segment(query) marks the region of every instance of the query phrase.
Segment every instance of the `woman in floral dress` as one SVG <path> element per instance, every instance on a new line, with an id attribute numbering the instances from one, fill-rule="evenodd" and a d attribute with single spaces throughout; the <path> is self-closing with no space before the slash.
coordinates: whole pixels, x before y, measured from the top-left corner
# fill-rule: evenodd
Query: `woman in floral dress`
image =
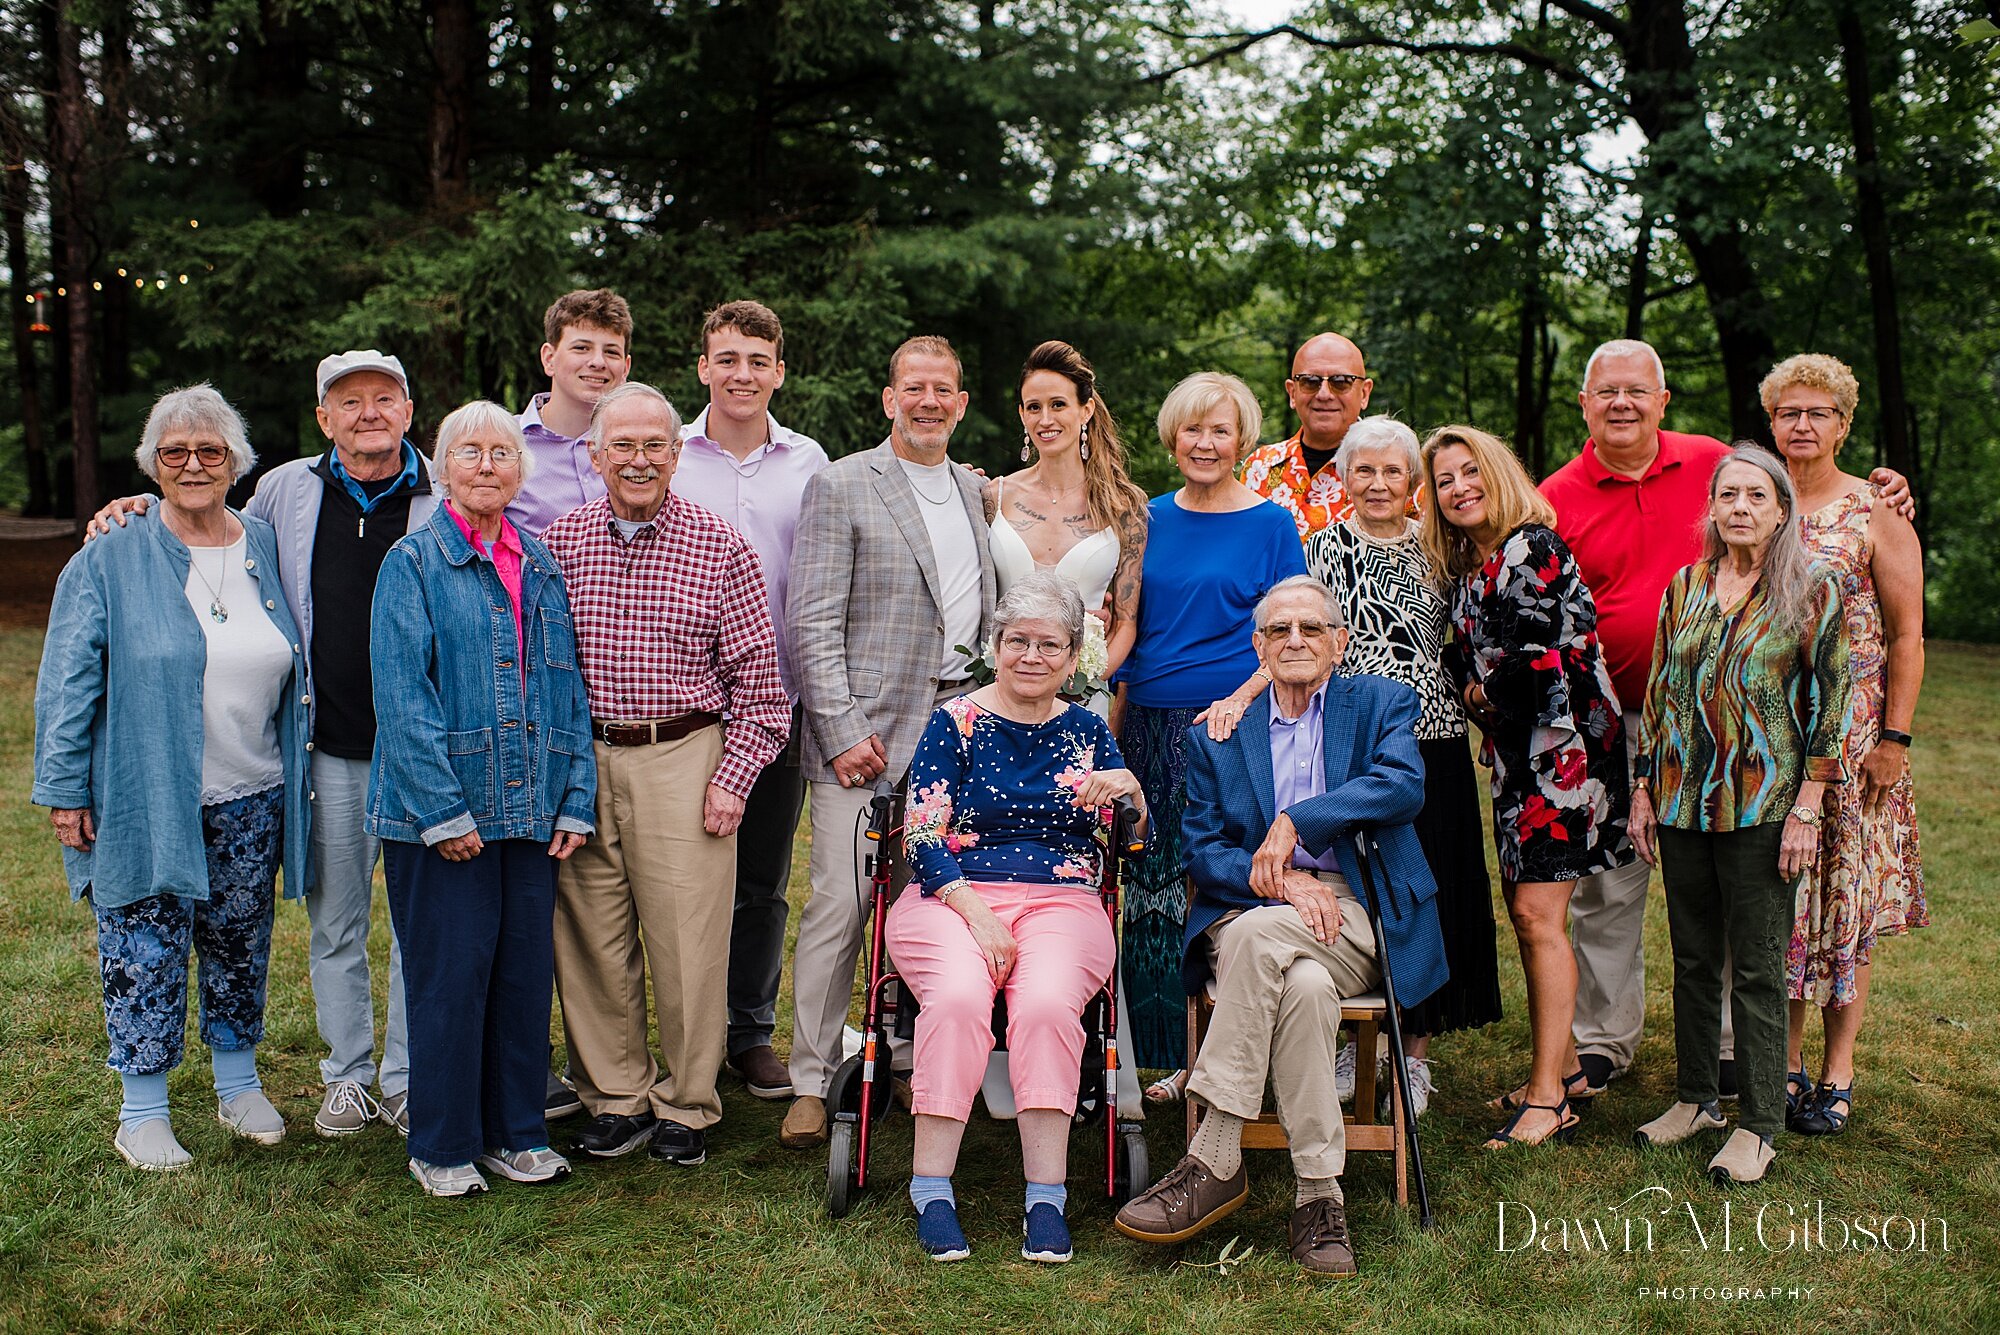
<path id="1" fill-rule="evenodd" d="M 1909 521 L 1880 500 L 1874 484 L 1840 470 L 1837 461 L 1858 404 L 1859 386 L 1849 367 L 1829 356 L 1805 353 L 1778 364 L 1759 387 L 1777 444 L 1798 494 L 1807 547 L 1839 580 L 1851 633 L 1851 717 L 1842 761 L 1851 781 L 1828 791 L 1824 801 L 1820 858 L 1802 880 L 1787 965 L 1791 1005 L 1788 1062 L 1789 1128 L 1807 1134 L 1838 1134 L 1852 1110 L 1854 1048 L 1865 1011 L 1874 946 L 1879 937 L 1900 935 L 1929 924 L 1907 747 L 1923 674 L 1923 577 L 1920 545 Z M 1826 1053 L 1817 1083 L 1807 1073 L 1803 1047 L 1808 1016 L 1816 1008 L 1822 1013 Z"/>
<path id="2" fill-rule="evenodd" d="M 1578 975 L 1566 932 L 1568 902 L 1579 878 L 1613 868 L 1634 856 L 1626 834 L 1629 782 L 1623 754 L 1621 711 L 1597 641 L 1595 606 L 1569 551 L 1554 531 L 1554 514 L 1506 443 L 1476 428 L 1450 425 L 1433 433 L 1422 449 L 1429 491 L 1421 541 L 1434 566 L 1451 585 L 1452 669 L 1465 709 L 1484 731 L 1481 759 L 1491 767 L 1496 848 L 1506 902 L 1516 931 L 1526 979 L 1533 1054 L 1528 1082 L 1495 1102 L 1514 1116 L 1486 1142 L 1488 1148 L 1566 1138 L 1578 1120 L 1566 1094 L 1581 1078 L 1571 1032 Z"/>

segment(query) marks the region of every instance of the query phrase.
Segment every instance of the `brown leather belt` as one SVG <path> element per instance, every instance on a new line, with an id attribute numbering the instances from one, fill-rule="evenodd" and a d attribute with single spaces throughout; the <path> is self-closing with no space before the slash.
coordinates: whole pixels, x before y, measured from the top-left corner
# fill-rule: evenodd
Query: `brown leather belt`
<path id="1" fill-rule="evenodd" d="M 710 712 L 692 712 L 669 719 L 629 722 L 592 722 L 592 735 L 597 740 L 611 746 L 642 746 L 677 740 L 721 723 L 721 715 Z"/>

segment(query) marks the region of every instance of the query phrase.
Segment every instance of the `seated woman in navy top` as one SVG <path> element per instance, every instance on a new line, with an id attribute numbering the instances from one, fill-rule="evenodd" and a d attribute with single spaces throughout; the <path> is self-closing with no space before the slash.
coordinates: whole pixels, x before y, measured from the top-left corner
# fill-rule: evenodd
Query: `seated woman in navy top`
<path id="1" fill-rule="evenodd" d="M 1062 1262 L 1072 1255 L 1064 1214 L 1068 1131 L 1077 1098 L 1084 1034 L 1080 1014 L 1109 977 L 1117 947 L 1097 894 L 1111 802 L 1121 795 L 1144 801 L 1103 719 L 1058 695 L 1075 668 L 1085 612 L 1075 588 L 1054 574 L 1038 573 L 1015 583 L 994 611 L 996 680 L 935 710 L 917 748 L 910 772 L 905 843 L 918 893 L 904 893 L 890 912 L 886 935 L 897 969 L 919 1002 L 912 1086 L 916 1131 L 911 1190 L 922 1247 L 935 1260 L 956 1260 L 968 1255 L 950 1182 L 965 1124 L 994 1043 L 990 1023 L 995 994 L 1007 990 L 1007 1039 L 1027 1184 L 1022 1256 L 1033 1261 Z"/>

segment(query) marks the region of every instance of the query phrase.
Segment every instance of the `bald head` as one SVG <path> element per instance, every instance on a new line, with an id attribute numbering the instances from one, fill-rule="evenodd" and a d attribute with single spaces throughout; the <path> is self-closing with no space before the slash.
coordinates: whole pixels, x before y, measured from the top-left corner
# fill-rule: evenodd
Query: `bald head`
<path id="1" fill-rule="evenodd" d="M 1286 386 L 1288 400 L 1301 421 L 1302 441 L 1308 449 L 1331 452 L 1338 449 L 1348 430 L 1365 412 L 1372 389 L 1360 348 L 1341 334 L 1325 332 L 1308 339 L 1297 351 Z"/>

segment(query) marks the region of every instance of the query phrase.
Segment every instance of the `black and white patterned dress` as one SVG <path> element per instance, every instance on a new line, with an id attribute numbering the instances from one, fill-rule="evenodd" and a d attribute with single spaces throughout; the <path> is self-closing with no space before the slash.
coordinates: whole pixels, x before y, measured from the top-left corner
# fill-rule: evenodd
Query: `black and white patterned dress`
<path id="1" fill-rule="evenodd" d="M 1306 543 L 1307 570 L 1334 591 L 1351 632 L 1341 672 L 1382 675 L 1416 689 L 1422 710 L 1415 730 L 1426 771 L 1426 806 L 1413 824 L 1439 889 L 1438 906 L 1450 977 L 1444 988 L 1404 1015 L 1404 1032 L 1415 1037 L 1480 1027 L 1501 1017 L 1495 924 L 1466 719 L 1443 663 L 1448 609 L 1418 542 L 1415 520 L 1394 540 L 1369 536 L 1353 515 L 1319 530 Z"/>

